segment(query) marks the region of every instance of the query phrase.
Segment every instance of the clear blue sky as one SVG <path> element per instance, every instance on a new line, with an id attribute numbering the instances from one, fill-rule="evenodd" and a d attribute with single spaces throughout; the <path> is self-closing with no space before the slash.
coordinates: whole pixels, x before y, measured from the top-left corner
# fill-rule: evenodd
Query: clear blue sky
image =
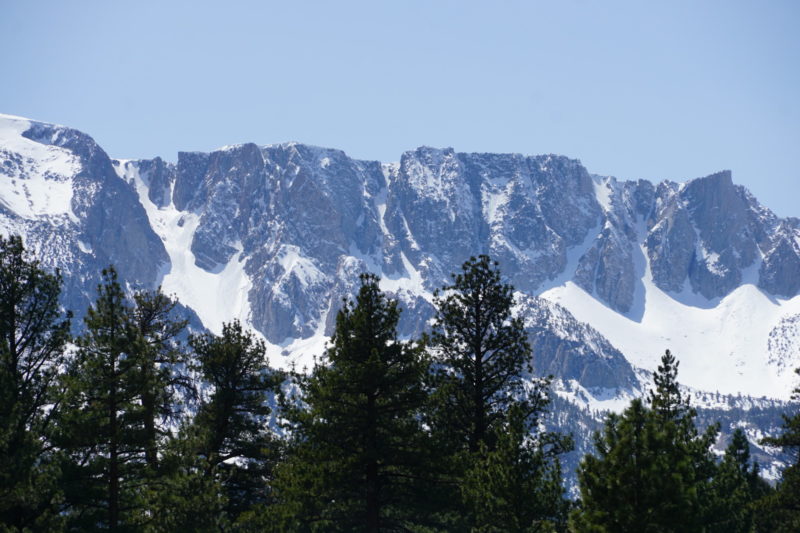
<path id="1" fill-rule="evenodd" d="M 90 133 L 115 158 L 163 157 L 174 161 L 178 150 L 206 150 L 247 140 L 262 144 L 293 140 L 339 148 L 358 158 L 397 161 L 403 151 L 425 144 L 459 150 L 561 154 L 580 159 L 591 172 L 633 178 L 685 180 L 726 168 L 780 216 L 800 216 L 800 2 L 598 1 L 494 2 L 398 1 L 252 2 L 42 1 L 0 0 L 0 112 L 68 125 Z"/>

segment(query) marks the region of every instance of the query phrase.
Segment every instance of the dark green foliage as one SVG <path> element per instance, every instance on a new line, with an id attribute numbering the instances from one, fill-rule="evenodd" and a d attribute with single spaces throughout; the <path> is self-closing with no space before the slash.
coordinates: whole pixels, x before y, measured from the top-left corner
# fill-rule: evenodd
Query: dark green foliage
<path id="1" fill-rule="evenodd" d="M 290 458 L 281 468 L 276 484 L 277 510 L 286 531 L 402 531 L 424 520 L 427 494 L 419 488 L 425 477 L 425 438 L 418 416 L 426 397 L 422 384 L 429 364 L 421 348 L 398 341 L 396 331 L 399 315 L 396 301 L 388 301 L 378 287 L 378 279 L 371 275 L 361 275 L 361 287 L 354 303 L 347 301 L 337 315 L 336 328 L 323 364 L 316 365 L 308 377 L 298 377 L 302 398 L 285 414 L 291 423 L 292 446 Z"/>
<path id="2" fill-rule="evenodd" d="M 273 433 L 269 428 L 270 401 L 283 379 L 282 374 L 271 370 L 267 365 L 265 344 L 249 332 L 245 332 L 238 320 L 224 325 L 221 336 L 206 334 L 191 337 L 190 343 L 196 355 L 202 380 L 210 386 L 209 398 L 201 404 L 192 426 L 185 437 L 195 444 L 197 453 L 202 459 L 204 474 L 221 485 L 227 503 L 226 511 L 232 520 L 253 506 L 267 502 L 269 498 L 269 482 L 274 465 L 277 443 Z M 182 470 L 184 476 L 191 472 Z M 190 470 L 196 466 L 190 462 Z"/>
<path id="3" fill-rule="evenodd" d="M 228 510 L 228 500 L 221 481 L 221 472 L 215 467 L 210 468 L 204 457 L 197 454 L 201 445 L 195 432 L 188 428 L 184 428 L 177 437 L 169 440 L 160 455 L 158 481 L 150 486 L 151 490 L 148 496 L 148 510 L 149 518 L 143 525 L 144 531 L 169 533 L 180 531 L 203 532 L 228 531 L 231 526 Z"/>
<path id="4" fill-rule="evenodd" d="M 783 433 L 777 437 L 771 437 L 763 439 L 763 444 L 779 447 L 792 454 L 793 460 L 792 466 L 800 465 L 800 411 L 792 416 L 787 415 L 783 415 Z M 800 387 L 796 387 L 793 392 L 793 400 L 800 403 Z M 800 367 L 795 372 L 800 376 Z"/>
<path id="5" fill-rule="evenodd" d="M 502 283 L 497 265 L 484 255 L 466 262 L 452 284 L 434 295 L 437 312 L 433 332 L 420 343 L 397 340 L 398 306 L 380 291 L 377 277 L 364 274 L 355 302 L 345 302 L 325 356 L 309 375 L 293 375 L 293 382 L 267 366 L 265 345 L 236 322 L 224 325 L 222 335 L 191 336 L 192 359 L 180 341 L 187 323 L 175 318 L 177 302 L 158 291 L 140 291 L 127 301 L 113 268 L 106 270 L 72 360 L 64 359 L 70 320 L 58 307 L 60 276 L 47 274 L 26 257 L 20 238 L 0 239 L 0 531 L 44 530 L 187 531 L 387 531 L 562 532 L 680 532 L 800 532 L 800 414 L 784 417 L 784 433 L 763 443 L 782 448 L 794 458 L 774 491 L 761 479 L 743 430 L 737 429 L 720 463 L 709 453 L 719 426 L 698 432 L 697 415 L 677 384 L 678 363 L 668 350 L 663 357 L 647 400 L 636 400 L 621 414 L 610 414 L 594 437 L 595 452 L 584 457 L 578 470 L 581 498 L 577 508 L 565 499 L 559 455 L 572 447 L 571 439 L 542 429 L 542 416 L 549 403 L 549 380 L 530 376 L 531 351 L 521 321 L 512 317 L 513 287 Z M 287 438 L 280 440 L 270 428 L 278 419 L 285 426 Z M 204 385 L 199 396 L 192 385 L 199 375 Z M 575 407 L 570 404 L 558 410 L 563 419 Z"/>
<path id="6" fill-rule="evenodd" d="M 438 370 L 436 378 L 438 408 L 432 420 L 435 427 L 450 439 L 453 446 L 457 448 L 464 446 L 472 453 L 477 452 L 482 442 L 493 448 L 492 440 L 504 422 L 509 407 L 519 401 L 525 414 L 539 411 L 544 401 L 538 391 L 529 396 L 524 394 L 522 373 L 531 371 L 531 350 L 521 320 L 510 315 L 513 302 L 513 287 L 502 283 L 497 263 L 482 255 L 464 263 L 461 273 L 453 275 L 454 283 L 435 295 L 436 316 L 430 340 Z"/>
<path id="7" fill-rule="evenodd" d="M 765 438 L 762 442 L 767 445 L 781 447 L 784 451 L 792 454 L 793 462 L 785 468 L 780 481 L 776 488 L 775 492 L 764 497 L 757 504 L 757 515 L 758 531 L 772 531 L 779 533 L 800 531 L 800 411 L 791 416 L 784 415 L 783 433 L 777 437 Z M 800 401 L 800 386 L 794 390 L 793 400 Z M 800 368 L 795 371 L 800 375 Z"/>
<path id="8" fill-rule="evenodd" d="M 114 269 L 103 270 L 104 283 L 98 287 L 98 298 L 85 317 L 86 331 L 77 341 L 79 350 L 64 379 L 65 391 L 57 435 L 58 443 L 71 459 L 65 466 L 65 487 L 71 527 L 79 529 L 96 528 L 120 529 L 129 528 L 137 521 L 143 505 L 143 480 L 147 477 L 144 458 L 146 446 L 144 427 L 145 415 L 141 401 L 143 376 L 141 362 L 137 356 L 143 351 L 142 340 L 133 319 L 133 310 L 127 303 Z"/>
<path id="9" fill-rule="evenodd" d="M 622 415 L 608 414 L 603 432 L 595 435 L 595 454 L 586 455 L 580 465 L 578 476 L 581 492 L 581 509 L 572 513 L 571 526 L 574 531 L 621 532 L 643 531 L 642 526 L 659 518 L 653 515 L 669 515 L 670 509 L 658 513 L 661 486 L 651 486 L 651 478 L 656 477 L 655 481 L 664 480 L 655 476 L 665 473 L 656 466 L 659 444 L 659 431 L 654 419 L 640 400 L 634 400 Z"/>
<path id="10" fill-rule="evenodd" d="M 708 505 L 712 498 L 710 481 L 716 468 L 709 450 L 716 437 L 718 428 L 713 426 L 700 436 L 694 424 L 695 413 L 676 386 L 677 364 L 668 351 L 655 377 L 656 390 L 650 395 L 650 407 L 637 399 L 620 415 L 608 414 L 603 432 L 595 435 L 595 454 L 585 455 L 578 472 L 582 506 L 571 515 L 571 527 L 574 531 L 611 532 L 618 533 L 647 531 L 680 532 L 703 531 L 708 520 Z"/>
<path id="11" fill-rule="evenodd" d="M 769 486 L 759 475 L 758 465 L 750 461 L 750 446 L 742 429 L 737 427 L 721 463 L 719 464 L 712 483 L 712 502 L 708 513 L 709 523 L 707 530 L 710 533 L 747 533 L 753 531 L 756 511 L 753 503 L 771 491 Z"/>
<path id="12" fill-rule="evenodd" d="M 509 412 L 507 421 L 496 438 L 496 448 L 490 452 L 484 443 L 464 476 L 462 487 L 462 496 L 474 520 L 471 530 L 483 532 L 545 532 L 565 530 L 567 513 L 569 504 L 565 499 L 560 466 L 557 455 L 571 448 L 570 440 L 548 433 L 532 438 L 520 406 L 514 405 Z"/>
<path id="13" fill-rule="evenodd" d="M 0 236 L 0 523 L 10 530 L 27 528 L 40 529 L 57 529 L 60 520 L 55 511 L 58 494 L 56 481 L 59 475 L 47 442 L 43 439 L 53 414 L 57 408 L 53 385 L 63 359 L 65 345 L 69 337 L 69 317 L 64 317 L 58 305 L 61 277 L 44 272 L 37 261 L 30 259 L 24 249 L 21 238 L 13 236 L 7 239 Z"/>
<path id="14" fill-rule="evenodd" d="M 143 413 L 145 448 L 145 458 L 152 473 L 158 469 L 158 451 L 164 439 L 171 435 L 165 428 L 165 423 L 177 421 L 180 416 L 182 399 L 194 396 L 194 388 L 187 371 L 190 361 L 177 340 L 186 329 L 187 321 L 178 319 L 173 315 L 178 301 L 165 295 L 159 290 L 153 291 L 139 291 L 134 296 L 133 320 L 139 336 L 137 359 L 140 365 L 141 379 L 141 401 Z"/>
<path id="15" fill-rule="evenodd" d="M 175 405 L 180 406 L 177 390 L 191 386 L 185 371 L 186 362 L 176 340 L 185 327 L 185 322 L 174 318 L 173 313 L 176 302 L 158 290 L 135 293 L 132 303 L 127 300 L 114 269 L 103 270 L 104 283 L 98 287 L 98 298 L 85 317 L 85 333 L 77 341 L 78 351 L 62 379 L 64 391 L 53 439 L 68 458 L 63 464 L 68 523 L 73 529 L 98 528 L 138 530 L 148 526 L 151 500 L 163 483 L 158 463 L 159 453 L 169 435 L 164 426 L 177 415 Z"/>
<path id="16" fill-rule="evenodd" d="M 678 362 L 668 349 L 661 359 L 661 363 L 653 377 L 655 388 L 649 392 L 649 403 L 654 412 L 664 421 L 680 421 L 693 416 L 687 400 L 681 394 L 677 380 Z"/>
<path id="17" fill-rule="evenodd" d="M 564 522 L 560 468 L 554 456 L 569 447 L 569 441 L 555 434 L 537 434 L 539 418 L 548 403 L 549 380 L 531 377 L 531 350 L 521 319 L 512 317 L 513 287 L 502 283 L 497 263 L 483 255 L 463 263 L 461 273 L 453 275 L 454 283 L 435 293 L 436 317 L 430 339 L 436 370 L 433 376 L 432 408 L 428 416 L 435 448 L 438 452 L 442 483 L 438 490 L 449 500 L 441 502 L 449 529 L 492 530 L 490 525 L 500 523 L 520 531 Z M 522 501 L 537 503 L 524 511 Z M 525 443 L 523 436 L 533 432 L 533 440 Z M 497 477 L 487 475 L 487 469 L 492 469 Z M 523 469 L 512 473 L 512 464 Z M 513 421 L 509 419 L 509 413 L 514 413 Z M 496 449 L 501 440 L 504 447 Z"/>

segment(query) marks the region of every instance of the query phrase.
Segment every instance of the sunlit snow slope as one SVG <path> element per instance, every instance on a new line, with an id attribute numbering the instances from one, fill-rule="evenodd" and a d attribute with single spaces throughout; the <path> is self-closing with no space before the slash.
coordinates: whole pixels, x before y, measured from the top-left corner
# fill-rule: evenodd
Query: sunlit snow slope
<path id="1" fill-rule="evenodd" d="M 173 203 L 163 207 L 156 206 L 148 197 L 148 183 L 146 175 L 142 176 L 138 168 L 125 160 L 117 160 L 115 167 L 120 177 L 134 186 L 152 227 L 162 240 L 170 259 L 161 279 L 161 287 L 165 293 L 177 296 L 181 302 L 195 310 L 205 326 L 217 334 L 221 333 L 223 323 L 237 319 L 245 323 L 249 323 L 249 310 L 247 296 L 251 283 L 240 262 L 238 254 L 231 258 L 227 264 L 213 272 L 198 267 L 190 246 L 199 221 L 194 213 L 177 211 Z"/>
<path id="2" fill-rule="evenodd" d="M 797 337 L 784 339 L 791 344 L 784 352 L 789 359 L 773 357 L 769 344 L 770 334 L 785 318 L 800 315 L 800 298 L 782 299 L 769 296 L 752 284 L 744 284 L 726 297 L 712 301 L 698 301 L 698 305 L 689 305 L 656 287 L 649 276 L 649 268 L 643 280 L 645 305 L 643 316 L 635 319 L 612 310 L 571 281 L 543 292 L 543 297 L 563 305 L 579 320 L 589 323 L 625 354 L 633 365 L 655 371 L 664 348 L 668 348 L 679 357 L 681 382 L 689 386 L 712 392 L 786 398 L 797 384 L 793 370 L 798 364 L 797 353 L 800 348 Z"/>
<path id="3" fill-rule="evenodd" d="M 64 215 L 74 218 L 70 205 L 72 198 L 72 178 L 80 169 L 80 165 L 75 156 L 68 150 L 55 146 L 42 144 L 33 140 L 22 137 L 22 133 L 30 129 L 31 122 L 23 118 L 0 114 L 0 159 L 3 164 L 3 178 L 0 182 L 0 203 L 6 208 L 17 215 L 26 219 Z"/>

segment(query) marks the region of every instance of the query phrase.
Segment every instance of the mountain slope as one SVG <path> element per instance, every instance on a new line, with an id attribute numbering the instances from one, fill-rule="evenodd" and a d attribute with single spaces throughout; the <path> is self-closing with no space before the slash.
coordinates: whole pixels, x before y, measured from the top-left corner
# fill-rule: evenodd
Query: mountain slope
<path id="1" fill-rule="evenodd" d="M 519 291 L 520 306 L 536 350 L 535 367 L 596 393 L 596 401 L 641 390 L 643 370 L 653 370 L 663 349 L 670 348 L 682 359 L 681 380 L 696 389 L 788 400 L 793 368 L 800 364 L 800 222 L 776 217 L 723 172 L 684 183 L 629 181 L 591 175 L 578 161 L 555 155 L 473 154 L 423 147 L 403 154 L 398 164 L 353 160 L 341 151 L 290 143 L 268 146 L 236 145 L 208 153 L 179 153 L 176 164 L 160 160 L 111 160 L 90 137 L 74 130 L 3 115 L 0 119 L 0 228 L 22 234 L 47 266 L 61 268 L 67 281 L 65 305 L 80 312 L 89 300 L 100 269 L 113 262 L 131 288 L 161 285 L 196 312 L 207 328 L 218 331 L 223 321 L 240 318 L 266 338 L 274 363 L 307 365 L 322 350 L 341 299 L 351 294 L 359 271 L 381 274 L 381 287 L 400 299 L 404 312 L 400 330 L 407 336 L 419 334 L 432 314 L 432 294 L 468 256 L 486 252 L 499 260 L 504 273 Z"/>

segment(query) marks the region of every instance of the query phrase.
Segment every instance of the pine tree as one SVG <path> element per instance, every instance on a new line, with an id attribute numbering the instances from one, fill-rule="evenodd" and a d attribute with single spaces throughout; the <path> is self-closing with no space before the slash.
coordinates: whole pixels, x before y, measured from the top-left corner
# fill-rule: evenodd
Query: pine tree
<path id="1" fill-rule="evenodd" d="M 71 527 L 81 529 L 104 528 L 118 530 L 132 527 L 141 512 L 143 483 L 145 476 L 145 458 L 144 415 L 141 396 L 143 378 L 138 354 L 142 353 L 141 338 L 133 320 L 133 310 L 127 302 L 114 268 L 103 270 L 103 282 L 98 288 L 98 298 L 85 317 L 85 333 L 77 340 L 78 352 L 64 379 L 65 389 L 57 433 L 58 443 L 72 459 L 65 464 L 65 486 Z"/>
<path id="2" fill-rule="evenodd" d="M 647 531 L 684 532 L 703 531 L 708 520 L 708 503 L 712 498 L 710 481 L 715 471 L 714 460 L 709 450 L 717 435 L 718 427 L 713 425 L 700 435 L 694 424 L 695 412 L 679 391 L 677 381 L 677 363 L 668 351 L 662 358 L 662 363 L 654 377 L 655 390 L 649 397 L 649 407 L 637 398 L 621 415 L 608 414 L 603 431 L 594 436 L 596 453 L 584 456 L 578 471 L 581 500 L 580 508 L 571 514 L 571 528 L 577 532 L 632 532 Z"/>
<path id="3" fill-rule="evenodd" d="M 462 487 L 462 496 L 475 521 L 470 530 L 482 532 L 537 532 L 564 531 L 569 503 L 565 498 L 558 455 L 572 448 L 571 441 L 551 432 L 532 437 L 523 413 L 517 404 L 510 408 L 507 421 L 496 438 L 496 448 L 490 452 L 483 443 L 476 459 L 467 471 Z"/>
<path id="4" fill-rule="evenodd" d="M 69 316 L 61 312 L 58 301 L 61 284 L 60 274 L 49 274 L 42 270 L 38 262 L 28 257 L 20 237 L 14 236 L 7 239 L 0 235 L 0 524 L 9 529 L 57 529 L 60 521 L 54 504 L 57 498 L 56 478 L 58 473 L 44 437 L 52 416 L 58 408 L 54 384 L 57 372 L 63 363 L 65 345 L 69 338 Z"/>
<path id="5" fill-rule="evenodd" d="M 521 319 L 512 317 L 513 286 L 502 283 L 497 261 L 493 263 L 488 256 L 482 255 L 463 263 L 462 272 L 453 275 L 454 283 L 435 293 L 436 315 L 430 341 L 437 367 L 437 393 L 439 408 L 433 422 L 453 440 L 456 447 L 464 446 L 472 453 L 477 452 L 483 442 L 492 450 L 496 429 L 504 423 L 509 407 L 519 402 L 525 414 L 538 412 L 545 402 L 539 391 L 526 397 L 522 372 L 531 372 L 531 350 Z"/>
<path id="6" fill-rule="evenodd" d="M 137 345 L 141 350 L 136 355 L 140 365 L 141 381 L 141 400 L 143 416 L 146 461 L 153 474 L 158 468 L 158 453 L 162 441 L 171 435 L 165 428 L 167 422 L 176 422 L 181 416 L 183 399 L 193 397 L 195 393 L 192 382 L 188 374 L 189 358 L 181 349 L 179 338 L 184 332 L 189 321 L 175 317 L 177 300 L 163 294 L 160 288 L 154 291 L 139 291 L 134 296 L 133 320 L 141 340 Z"/>
<path id="7" fill-rule="evenodd" d="M 204 456 L 197 454 L 203 444 L 191 423 L 187 421 L 177 436 L 170 438 L 160 450 L 159 461 L 158 482 L 153 485 L 154 490 L 148 495 L 147 508 L 148 519 L 142 523 L 142 530 L 151 533 L 170 533 L 179 531 L 210 532 L 227 531 L 231 529 L 231 518 L 229 514 L 229 501 L 222 483 L 224 479 L 218 468 L 210 467 Z"/>
<path id="8" fill-rule="evenodd" d="M 685 418 L 689 413 L 689 407 L 688 400 L 681 394 L 677 380 L 677 376 L 679 363 L 668 349 L 661 359 L 661 363 L 653 377 L 655 388 L 649 392 L 649 402 L 651 407 L 660 418 L 665 421 L 675 421 Z"/>
<path id="9" fill-rule="evenodd" d="M 712 490 L 713 500 L 708 513 L 709 525 L 707 529 L 708 533 L 747 533 L 754 530 L 755 510 L 754 502 L 770 492 L 769 485 L 760 477 L 757 463 L 750 461 L 750 446 L 742 428 L 737 428 L 734 432 L 730 443 L 712 481 Z"/>
<path id="10" fill-rule="evenodd" d="M 196 444 L 196 450 L 203 459 L 205 476 L 217 481 L 222 488 L 227 503 L 225 511 L 232 521 L 254 506 L 267 503 L 269 495 L 268 486 L 274 464 L 277 444 L 274 434 L 269 428 L 270 402 L 283 379 L 283 375 L 270 369 L 267 364 L 265 344 L 249 332 L 245 332 L 238 320 L 223 325 L 222 335 L 204 334 L 191 337 L 190 343 L 196 355 L 202 380 L 210 386 L 209 398 L 202 402 L 187 439 Z"/>
<path id="11" fill-rule="evenodd" d="M 436 492 L 445 496 L 442 504 L 449 529 L 476 529 L 484 510 L 475 496 L 489 493 L 491 489 L 477 487 L 476 480 L 487 478 L 475 472 L 489 461 L 499 461 L 501 457 L 494 453 L 498 438 L 510 429 L 508 417 L 510 412 L 517 413 L 526 433 L 538 430 L 538 419 L 548 402 L 549 380 L 530 377 L 532 352 L 521 319 L 512 316 L 513 286 L 502 283 L 498 264 L 485 255 L 464 262 L 461 273 L 453 275 L 453 284 L 435 293 L 436 316 L 429 342 L 434 357 L 433 394 L 432 408 L 428 416 L 435 448 L 439 451 L 439 473 L 442 483 Z M 530 483 L 546 482 L 537 475 L 548 475 L 553 472 L 542 469 L 527 473 Z M 519 446 L 515 452 L 518 459 L 528 452 Z M 519 498 L 530 498 L 531 494 L 519 494 Z M 512 460 L 507 449 L 504 460 Z M 545 515 L 534 512 L 539 519 L 544 519 Z M 510 468 L 499 463 L 496 468 Z"/>
<path id="12" fill-rule="evenodd" d="M 425 520 L 424 501 L 427 496 L 418 486 L 425 474 L 424 436 L 418 416 L 426 397 L 422 384 L 429 363 L 420 348 L 397 340 L 399 312 L 396 301 L 389 301 L 379 289 L 377 277 L 364 273 L 355 303 L 346 302 L 337 315 L 335 331 L 323 363 L 316 365 L 308 377 L 299 379 L 301 393 L 300 404 L 287 412 L 294 442 L 287 463 L 283 465 L 275 482 L 279 513 L 287 531 L 402 531 Z"/>
<path id="13" fill-rule="evenodd" d="M 758 531 L 769 531 L 779 533 L 800 531 L 800 411 L 791 416 L 783 414 L 783 433 L 777 437 L 769 437 L 762 440 L 763 444 L 780 447 L 792 457 L 792 462 L 784 470 L 774 493 L 764 496 L 757 504 L 757 515 Z M 800 386 L 794 390 L 793 399 L 800 402 Z M 800 376 L 800 367 L 796 371 Z"/>

